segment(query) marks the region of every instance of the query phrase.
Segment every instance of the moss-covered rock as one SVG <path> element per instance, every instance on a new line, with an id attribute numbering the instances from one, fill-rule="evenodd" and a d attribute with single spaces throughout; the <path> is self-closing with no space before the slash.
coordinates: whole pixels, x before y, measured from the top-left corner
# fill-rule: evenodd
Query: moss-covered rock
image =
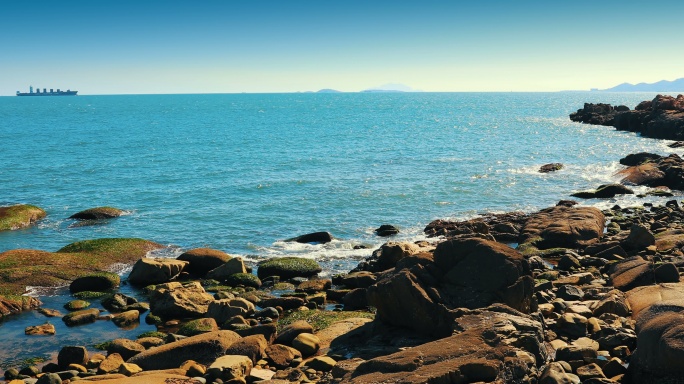
<path id="1" fill-rule="evenodd" d="M 231 275 L 226 278 L 225 283 L 229 286 L 234 287 L 242 285 L 242 286 L 249 287 L 259 288 L 262 284 L 261 280 L 255 275 L 250 273 L 237 273 Z"/>
<path id="2" fill-rule="evenodd" d="M 69 217 L 70 219 L 85 220 L 100 220 L 114 218 L 124 215 L 126 211 L 117 208 L 106 206 L 102 207 L 98 207 L 85 210 L 72 215 Z"/>
<path id="3" fill-rule="evenodd" d="M 179 329 L 177 333 L 184 336 L 194 336 L 203 333 L 218 331 L 218 326 L 214 318 L 202 318 L 198 319 L 192 320 L 182 325 Z"/>
<path id="4" fill-rule="evenodd" d="M 37 250 L 18 249 L 0 253 L 0 294 L 24 294 L 26 286 L 61 286 L 69 284 L 74 280 L 80 277 L 91 275 L 96 272 L 106 271 L 111 265 L 119 263 L 129 264 L 145 256 L 150 251 L 164 246 L 144 239 L 110 238 L 102 239 L 81 241 L 68 245 L 55 253 Z"/>
<path id="5" fill-rule="evenodd" d="M 13 205 L 15 206 L 4 207 L 0 207 L 0 231 L 21 229 L 29 226 L 42 219 L 46 216 L 46 212 L 41 208 L 31 205 Z"/>
<path id="6" fill-rule="evenodd" d="M 112 295 L 111 293 L 103 292 L 86 291 L 82 291 L 80 292 L 75 293 L 71 296 L 73 296 L 78 299 L 84 300 L 88 300 L 103 299 L 107 297 Z"/>
<path id="7" fill-rule="evenodd" d="M 66 303 L 64 306 L 65 309 L 73 311 L 80 310 L 84 309 L 90 306 L 92 304 L 89 302 L 84 300 L 80 300 L 76 299 L 78 300 L 73 300 Z"/>
<path id="8" fill-rule="evenodd" d="M 281 258 L 275 258 L 260 262 L 258 265 L 257 276 L 261 279 L 271 276 L 278 276 L 282 279 L 288 279 L 296 277 L 310 277 L 319 273 L 323 270 L 315 260 L 297 257 L 283 257 Z"/>
<path id="9" fill-rule="evenodd" d="M 314 333 L 327 328 L 335 322 L 351 318 L 363 318 L 374 319 L 375 315 L 372 313 L 364 311 L 332 311 L 310 310 L 303 311 L 298 311 L 286 312 L 286 314 L 278 320 L 278 330 L 281 331 L 284 327 L 302 319 L 312 326 Z"/>

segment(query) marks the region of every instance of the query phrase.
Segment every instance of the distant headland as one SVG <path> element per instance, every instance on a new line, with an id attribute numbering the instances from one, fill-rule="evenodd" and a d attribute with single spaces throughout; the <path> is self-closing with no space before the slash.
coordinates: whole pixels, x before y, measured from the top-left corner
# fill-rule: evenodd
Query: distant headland
<path id="1" fill-rule="evenodd" d="M 684 78 L 681 78 L 671 81 L 664 80 L 653 83 L 641 83 L 635 84 L 627 83 L 623 83 L 611 88 L 605 89 L 599 91 L 612 92 L 684 92 Z"/>

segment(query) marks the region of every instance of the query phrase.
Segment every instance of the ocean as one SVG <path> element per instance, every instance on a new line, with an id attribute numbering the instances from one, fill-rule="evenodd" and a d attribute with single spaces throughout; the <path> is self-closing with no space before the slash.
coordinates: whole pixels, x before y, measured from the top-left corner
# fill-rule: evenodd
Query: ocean
<path id="1" fill-rule="evenodd" d="M 214 247 L 253 263 L 261 259 L 289 255 L 316 258 L 324 267 L 326 276 L 349 270 L 388 239 L 376 237 L 372 231 L 382 224 L 393 224 L 402 231 L 392 240 L 411 241 L 423 239 L 422 230 L 432 219 L 468 219 L 485 212 L 533 211 L 550 206 L 574 192 L 617 181 L 618 160 L 628 154 L 645 151 L 663 154 L 683 152 L 666 147 L 668 143 L 605 127 L 572 123 L 567 116 L 588 102 L 623 104 L 633 108 L 641 101 L 654 98 L 654 93 L 561 92 L 557 93 L 409 93 L 134 95 L 55 97 L 0 97 L 0 206 L 21 203 L 37 205 L 47 211 L 48 217 L 32 228 L 0 233 L 0 252 L 20 248 L 54 251 L 74 241 L 110 237 L 140 237 L 170 246 L 162 255 L 172 257 L 195 247 Z M 79 226 L 67 217 L 81 210 L 100 206 L 113 206 L 128 211 L 127 215 L 100 225 Z M 17 321 L 0 322 L 0 351 L 18 342 L 29 343 Z M 329 231 L 336 240 L 321 246 L 284 242 L 289 238 L 315 231 Z M 582 201 L 600 207 L 662 201 L 631 198 Z M 547 175 L 536 172 L 542 164 L 563 162 L 565 169 Z M 68 300 L 63 291 L 47 301 Z M 0 354 L 0 366 L 15 354 Z M 22 355 L 43 353 L 38 348 Z M 21 330 L 21 336 L 5 336 Z"/>

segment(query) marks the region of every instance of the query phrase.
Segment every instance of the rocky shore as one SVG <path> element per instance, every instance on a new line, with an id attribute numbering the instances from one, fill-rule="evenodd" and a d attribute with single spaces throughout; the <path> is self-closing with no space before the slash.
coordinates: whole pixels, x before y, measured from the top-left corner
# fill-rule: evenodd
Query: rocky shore
<path id="1" fill-rule="evenodd" d="M 187 251 L 175 259 L 146 257 L 147 252 L 161 246 L 142 239 L 101 239 L 76 243 L 56 252 L 17 250 L 0 253 L 0 309 L 4 314 L 38 307 L 47 316 L 58 316 L 71 327 L 86 327 L 95 322 L 110 321 L 123 328 L 145 321 L 158 329 L 133 339 L 102 340 L 97 349 L 90 345 L 62 345 L 53 361 L 7 369 L 3 377 L 12 384 L 80 382 L 127 383 L 676 383 L 683 378 L 684 334 L 681 330 L 684 312 L 684 210 L 676 200 L 633 207 L 614 206 L 604 210 L 581 205 L 572 200 L 561 200 L 557 205 L 532 213 L 491 214 L 460 222 L 437 220 L 424 227 L 429 240 L 414 243 L 390 241 L 369 253 L 369 257 L 348 273 L 320 279 L 321 267 L 313 260 L 298 258 L 268 259 L 251 268 L 242 259 L 214 249 L 200 248 Z M 634 185 L 651 187 L 650 193 L 662 197 L 684 188 L 684 165 L 678 155 L 663 156 L 641 153 L 623 157 L 622 183 L 576 194 L 577 199 L 609 198 L 631 192 Z M 670 139 L 678 135 L 681 98 L 658 97 L 634 110 L 588 104 L 571 118 L 599 124 L 638 120 L 647 133 L 672 129 Z M 74 300 L 69 302 L 66 315 L 19 295 L 27 284 L 60 285 L 68 281 Z M 144 302 L 118 292 L 121 281 L 105 271 L 111 262 L 134 264 L 126 282 L 144 291 Z M 290 240 L 324 242 L 332 236 L 321 231 Z M 27 335 L 48 335 L 55 330 L 37 324 L 26 329 Z M 116 212 L 107 206 L 107 217 L 90 211 L 86 217 L 107 220 Z M 376 234 L 391 237 L 397 229 L 382 226 Z M 654 121 L 667 121 L 670 128 L 653 128 Z M 555 165 L 547 171 L 561 171 L 562 165 Z"/>

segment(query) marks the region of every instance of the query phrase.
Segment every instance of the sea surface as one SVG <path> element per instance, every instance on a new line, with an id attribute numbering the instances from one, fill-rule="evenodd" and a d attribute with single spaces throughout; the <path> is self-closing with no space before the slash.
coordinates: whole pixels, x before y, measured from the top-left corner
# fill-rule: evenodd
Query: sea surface
<path id="1" fill-rule="evenodd" d="M 562 92 L 558 93 L 406 93 L 135 95 L 55 97 L 0 97 L 0 206 L 25 203 L 45 208 L 49 217 L 30 229 L 0 233 L 0 252 L 20 248 L 54 251 L 77 240 L 111 237 L 140 237 L 170 246 L 162 255 L 173 257 L 193 247 L 212 247 L 254 262 L 264 258 L 292 255 L 314 258 L 325 266 L 324 276 L 348 270 L 386 241 L 372 233 L 380 224 L 395 224 L 401 231 L 393 240 L 419 240 L 426 224 L 437 218 L 466 219 L 485 212 L 533 211 L 550 206 L 573 192 L 617 181 L 618 159 L 635 152 L 682 153 L 667 147 L 668 141 L 649 139 L 610 128 L 572 123 L 567 116 L 588 101 L 634 106 L 655 96 L 651 93 Z M 117 329 L 110 323 L 58 330 L 58 337 L 24 337 L 23 327 L 42 323 L 46 319 L 31 312 L 0 322 L 0 367 L 71 343 L 89 346 Z M 126 216 L 97 225 L 80 226 L 68 217 L 82 209 L 109 205 L 129 211 Z M 314 231 L 329 231 L 337 240 L 325 245 L 296 244 L 283 240 Z M 45 302 L 56 308 L 70 298 L 64 291 L 33 290 Z M 603 208 L 659 200 L 630 198 L 583 201 Z M 536 172 L 542 164 L 563 162 L 565 169 L 548 175 Z M 151 329 L 143 324 L 131 337 Z M 353 249 L 362 244 L 369 249 Z"/>

